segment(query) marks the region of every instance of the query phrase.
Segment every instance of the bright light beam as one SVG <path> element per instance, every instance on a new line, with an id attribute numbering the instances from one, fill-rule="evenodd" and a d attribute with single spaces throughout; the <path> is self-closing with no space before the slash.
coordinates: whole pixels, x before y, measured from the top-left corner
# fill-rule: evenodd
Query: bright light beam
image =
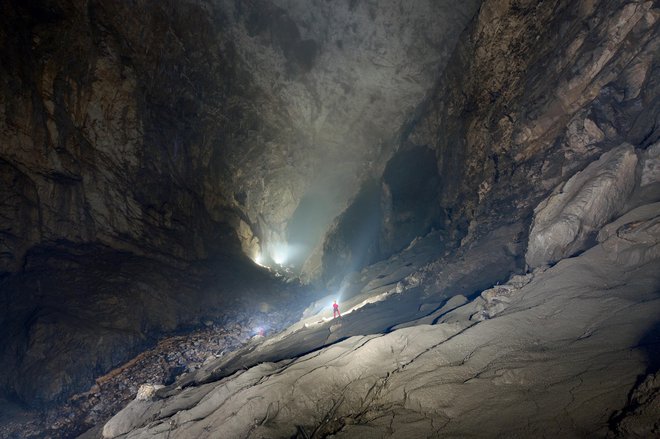
<path id="1" fill-rule="evenodd" d="M 271 252 L 271 257 L 274 262 L 278 265 L 282 266 L 287 262 L 289 255 L 289 247 L 285 244 L 277 244 L 273 246 Z"/>

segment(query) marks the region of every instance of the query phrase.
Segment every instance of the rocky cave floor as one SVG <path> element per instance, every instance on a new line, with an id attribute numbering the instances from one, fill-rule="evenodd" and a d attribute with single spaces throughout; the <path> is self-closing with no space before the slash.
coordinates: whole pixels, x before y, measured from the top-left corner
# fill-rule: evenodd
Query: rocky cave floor
<path id="1" fill-rule="evenodd" d="M 170 384 L 181 374 L 194 371 L 211 361 L 263 337 L 277 328 L 281 328 L 290 317 L 278 310 L 266 313 L 261 312 L 254 314 L 239 312 L 221 322 L 205 321 L 205 326 L 186 333 L 167 336 L 158 341 L 157 345 L 143 352 L 99 378 L 88 391 L 75 395 L 65 402 L 44 410 L 25 409 L 5 400 L 0 400 L 0 438 L 68 438 L 77 436 L 92 427 L 103 423 L 134 399 L 140 386 L 145 383 L 156 384 Z"/>
<path id="2" fill-rule="evenodd" d="M 180 377 L 176 382 L 132 401 L 100 429 L 87 433 L 84 438 L 116 438 L 317 437 L 351 438 L 414 437 L 658 437 L 660 398 L 657 368 L 658 362 L 660 299 L 658 261 L 660 249 L 660 202 L 636 208 L 600 229 L 596 245 L 582 253 L 510 278 L 505 283 L 488 288 L 472 299 L 459 295 L 441 302 L 419 288 L 417 272 L 405 277 L 406 282 L 384 277 L 364 285 L 362 292 L 344 303 L 346 313 L 338 323 L 325 312 L 312 313 L 285 331 L 247 345 Z M 474 263 L 483 264 L 483 260 L 470 258 Z"/>
<path id="3" fill-rule="evenodd" d="M 46 412 L 25 412 L 0 429 L 1 437 L 73 437 L 90 429 L 83 437 L 328 437 L 423 437 L 434 434 L 488 436 L 511 433 L 520 437 L 585 437 L 645 437 L 658 431 L 657 408 L 660 401 L 657 347 L 660 340 L 656 324 L 660 303 L 657 263 L 660 234 L 659 202 L 636 209 L 601 229 L 596 247 L 574 257 L 511 278 L 470 298 L 458 294 L 449 299 L 429 295 L 420 284 L 424 279 L 411 267 L 429 258 L 433 233 L 399 255 L 356 274 L 344 289 L 358 293 L 341 299 L 343 319 L 333 321 L 329 305 L 335 294 L 312 303 L 301 320 L 289 327 L 292 316 L 283 312 L 239 313 L 224 322 L 213 322 L 192 333 L 164 338 L 154 347 L 97 380 L 93 388 Z M 474 266 L 482 267 L 485 260 L 468 256 L 464 262 L 450 266 L 454 275 L 462 270 L 474 277 Z M 135 397 L 144 383 L 167 385 L 143 398 Z M 476 248 L 481 255 L 493 252 L 497 239 Z M 526 426 L 515 421 L 521 417 L 530 420 Z M 265 338 L 260 336 L 259 327 L 268 328 Z"/>

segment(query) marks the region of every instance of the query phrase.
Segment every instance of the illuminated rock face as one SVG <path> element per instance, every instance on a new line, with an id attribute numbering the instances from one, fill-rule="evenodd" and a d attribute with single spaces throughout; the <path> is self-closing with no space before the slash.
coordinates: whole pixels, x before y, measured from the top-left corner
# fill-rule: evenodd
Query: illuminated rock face
<path id="1" fill-rule="evenodd" d="M 657 141 L 658 95 L 659 91 L 657 57 L 659 47 L 657 13 L 650 2 L 622 2 L 616 5 L 608 3 L 486 1 L 438 80 L 434 93 L 417 109 L 417 115 L 402 130 L 405 135 L 397 148 L 400 154 L 426 147 L 435 152 L 438 174 L 428 180 L 425 189 L 438 188 L 434 201 L 405 206 L 395 215 L 402 219 L 407 215 L 419 223 L 417 234 L 424 234 L 434 229 L 442 233 L 437 245 L 451 252 L 476 240 L 505 224 L 522 223 L 527 230 L 535 206 L 555 188 L 611 149 L 626 142 L 639 150 L 640 154 L 654 155 L 652 145 Z M 352 223 L 338 218 L 324 244 L 324 275 L 327 280 L 342 277 L 346 272 L 332 272 L 349 255 L 367 247 L 378 259 L 391 256 L 403 243 L 412 239 L 406 223 L 393 224 L 391 216 L 385 215 L 372 226 L 379 231 L 374 240 L 358 245 L 344 239 Z M 620 187 L 619 201 L 630 187 L 631 162 L 627 161 L 617 183 Z M 381 178 L 382 190 L 379 195 L 387 212 L 390 187 L 386 174 Z M 636 202 L 657 199 L 657 187 L 649 184 Z M 530 254 L 532 265 L 553 260 L 551 255 L 535 257 Z M 602 220 L 614 213 L 617 202 L 613 200 Z M 646 172 L 650 177 L 654 172 L 653 159 L 649 159 Z M 579 248 L 584 240 L 587 226 L 573 247 Z M 425 171 L 416 167 L 405 172 L 412 174 Z M 522 270 L 522 254 L 516 254 L 510 260 L 518 259 Z M 603 207 L 611 201 L 601 200 Z"/>
<path id="2" fill-rule="evenodd" d="M 530 268 L 553 263 L 570 256 L 585 248 L 589 237 L 616 214 L 622 210 L 635 184 L 635 170 L 638 160 L 631 145 L 625 144 L 610 151 L 554 190 L 552 195 L 537 207 L 530 233 L 530 240 L 526 254 L 526 262 Z"/>
<path id="3" fill-rule="evenodd" d="M 302 437 L 314 434 L 342 437 L 514 436 L 530 437 L 540 433 L 557 437 L 653 435 L 657 430 L 658 385 L 657 378 L 660 303 L 658 262 L 660 257 L 660 203 L 642 205 L 603 228 L 595 246 L 580 255 L 523 276 L 515 276 L 466 303 L 462 296 L 427 316 L 387 333 L 358 332 L 351 337 L 334 337 L 334 331 L 364 327 L 377 320 L 395 322 L 410 304 L 435 309 L 411 291 L 399 292 L 344 316 L 341 324 L 319 321 L 320 314 L 272 339 L 220 359 L 163 390 L 151 401 L 134 400 L 103 426 L 103 438 L 158 438 L 165 431 L 180 438 L 247 437 Z M 326 348 L 309 351 L 311 341 L 334 340 Z"/>
<path id="4" fill-rule="evenodd" d="M 244 204 L 235 206 L 244 212 L 254 230 L 258 232 L 264 258 L 273 259 L 282 246 L 288 247 L 286 263 L 301 268 L 314 249 L 321 246 L 323 236 L 333 219 L 343 211 L 362 183 L 379 174 L 390 156 L 401 126 L 436 82 L 437 72 L 443 69 L 463 29 L 481 2 L 474 0 L 460 2 L 423 0 L 412 2 L 389 0 L 379 2 L 306 0 L 255 1 L 250 7 L 231 1 L 221 2 L 227 16 L 228 32 L 253 81 L 287 118 L 287 125 L 275 131 L 256 126 L 244 148 L 230 147 L 229 180 L 223 183 L 244 196 Z"/>

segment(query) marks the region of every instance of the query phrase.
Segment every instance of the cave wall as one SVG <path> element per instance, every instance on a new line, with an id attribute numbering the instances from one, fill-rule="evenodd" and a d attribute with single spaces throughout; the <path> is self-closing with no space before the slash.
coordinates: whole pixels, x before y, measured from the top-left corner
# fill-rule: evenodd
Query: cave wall
<path id="1" fill-rule="evenodd" d="M 138 2 L 46 1 L 2 3 L 0 39 L 0 247 L 0 364 L 0 390 L 29 404 L 40 405 L 63 399 L 92 385 L 94 377 L 125 360 L 162 333 L 227 315 L 254 300 L 258 290 L 267 301 L 284 289 L 243 255 L 237 232 L 244 223 L 240 209 L 233 208 L 226 160 L 243 147 L 248 132 L 279 117 L 275 106 L 258 118 L 256 113 L 274 104 L 250 82 L 229 39 L 222 35 L 223 14 L 208 4 L 196 1 L 171 3 Z"/>
<path id="2" fill-rule="evenodd" d="M 5 166 L 10 168 L 17 185 L 5 187 L 14 208 L 35 219 L 26 232 L 20 228 L 20 216 L 5 218 L 4 231 L 16 245 L 4 249 L 2 271 L 17 271 L 26 250 L 38 243 L 64 241 L 77 243 L 96 242 L 142 254 L 157 254 L 174 259 L 193 260 L 206 256 L 214 246 L 221 247 L 232 242 L 218 240 L 218 230 L 227 231 L 227 218 L 213 218 L 204 205 L 202 171 L 207 165 L 203 157 L 222 145 L 210 130 L 209 106 L 222 106 L 227 96 L 209 96 L 206 100 L 198 94 L 214 74 L 222 78 L 236 76 L 220 49 L 215 51 L 210 41 L 216 36 L 208 29 L 200 33 L 206 40 L 198 40 L 189 33 L 186 48 L 177 39 L 186 37 L 185 32 L 171 27 L 186 21 L 170 19 L 171 11 L 139 4 L 131 8 L 118 3 L 73 2 L 53 3 L 43 2 L 25 6 L 5 4 L 4 17 L 2 91 L 3 101 L 2 154 Z M 179 62 L 185 53 L 209 60 L 210 71 L 187 69 L 192 63 Z M 204 26 L 210 19 L 188 4 L 179 11 Z M 35 194 L 19 202 L 22 193 Z M 202 139 L 204 132 L 209 132 L 207 141 Z"/>
<path id="3" fill-rule="evenodd" d="M 603 153 L 626 141 L 642 151 L 659 139 L 658 120 L 660 116 L 658 49 L 658 8 L 651 2 L 591 2 L 553 1 L 547 2 L 498 0 L 485 2 L 465 33 L 432 94 L 417 110 L 417 116 L 405 129 L 398 151 L 422 147 L 434 150 L 437 164 L 435 179 L 428 179 L 427 190 L 436 190 L 432 221 L 443 234 L 439 244 L 452 251 L 472 244 L 499 227 L 519 222 L 529 229 L 533 207 L 559 183 L 565 181 Z M 378 247 L 378 258 L 388 258 L 400 245 L 399 240 L 413 240 L 405 224 L 392 227 L 385 216 L 380 225 L 379 238 L 366 245 Z M 342 228 L 351 226 L 340 219 L 326 239 L 324 261 L 327 280 L 347 273 L 329 273 L 346 254 L 332 250 L 352 245 L 342 241 Z M 417 218 L 430 202 L 421 196 L 417 203 L 404 210 Z M 383 174 L 381 197 L 388 198 L 387 174 Z M 406 170 L 412 174 L 419 173 L 419 166 Z M 418 234 L 428 233 L 429 227 L 421 227 Z M 520 253 L 509 257 L 522 262 Z"/>
<path id="4" fill-rule="evenodd" d="M 428 116 L 417 124 L 410 138 L 415 143 L 430 143 L 438 152 L 438 163 L 443 189 L 440 201 L 442 206 L 460 206 L 452 212 L 450 221 L 457 223 L 458 218 L 479 219 L 480 227 L 489 228 L 494 224 L 528 217 L 533 205 L 557 183 L 565 180 L 609 149 L 626 141 L 640 148 L 646 148 L 657 139 L 658 96 L 657 69 L 658 29 L 657 22 L 658 12 L 651 2 L 557 2 L 489 2 L 482 6 L 476 27 L 456 54 L 468 64 L 450 63 L 437 98 L 431 101 Z"/>
<path id="5" fill-rule="evenodd" d="M 4 5 L 3 61 L 3 166 L 11 166 L 12 179 L 31 180 L 40 201 L 24 198 L 30 189 L 9 189 L 7 207 L 40 218 L 41 232 L 21 230 L 20 221 L 7 220 L 3 270 L 16 271 L 25 252 L 37 242 L 62 239 L 78 242 L 100 241 L 115 248 L 189 260 L 201 258 L 229 243 L 213 235 L 226 224 L 238 234 L 243 251 L 253 258 L 260 253 L 269 258 L 269 246 L 283 244 L 289 239 L 318 242 L 330 221 L 317 225 L 306 238 L 287 226 L 304 196 L 322 197 L 330 219 L 342 211 L 363 182 L 388 159 L 399 128 L 432 85 L 438 72 L 446 64 L 461 31 L 478 8 L 480 1 L 361 2 L 289 1 L 214 2 L 192 1 L 174 4 L 44 0 L 26 5 L 14 1 Z"/>

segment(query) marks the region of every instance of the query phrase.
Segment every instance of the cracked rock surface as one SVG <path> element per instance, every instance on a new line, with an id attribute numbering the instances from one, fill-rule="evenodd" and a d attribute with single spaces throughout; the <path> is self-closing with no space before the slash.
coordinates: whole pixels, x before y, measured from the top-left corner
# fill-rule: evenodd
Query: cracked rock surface
<path id="1" fill-rule="evenodd" d="M 577 224 L 592 224 L 595 237 L 586 251 L 511 277 L 469 300 L 464 296 L 479 286 L 479 275 L 489 264 L 476 255 L 497 257 L 520 231 L 516 226 L 497 231 L 456 258 L 446 260 L 431 243 L 438 237 L 431 233 L 397 256 L 364 270 L 343 287 L 342 318 L 331 318 L 324 299 L 306 309 L 302 320 L 282 332 L 212 361 L 168 386 L 156 390 L 151 400 L 136 399 L 95 433 L 105 438 L 196 437 L 331 437 L 526 436 L 623 436 L 658 432 L 653 412 L 657 405 L 658 319 L 660 308 L 660 202 L 635 206 L 606 225 L 589 209 L 575 210 Z M 594 194 L 590 204 L 598 209 L 599 203 L 617 199 L 616 209 L 634 205 L 644 187 L 634 173 L 644 174 L 644 167 L 636 167 L 625 177 L 630 188 L 625 191 L 598 172 L 613 157 L 638 156 L 628 145 L 608 152 L 578 175 L 585 182 L 571 199 L 581 201 L 580 190 Z M 550 228 L 565 221 L 559 214 L 547 220 Z M 537 212 L 550 205 L 556 192 L 540 203 Z M 533 226 L 529 238 L 533 243 L 537 232 Z"/>
<path id="2" fill-rule="evenodd" d="M 657 317 L 660 312 L 660 274 L 657 269 L 660 243 L 659 212 L 656 205 L 653 217 L 638 221 L 627 219 L 625 236 L 615 234 L 578 256 L 562 260 L 553 267 L 538 270 L 524 278 L 516 276 L 496 291 L 440 314 L 433 325 L 420 324 L 383 334 L 354 336 L 312 353 L 291 359 L 263 363 L 221 379 L 173 391 L 170 396 L 149 402 L 135 401 L 104 426 L 103 437 L 148 438 L 175 434 L 179 437 L 289 437 L 293 436 L 376 437 L 547 435 L 570 437 L 613 434 L 609 422 L 616 410 L 625 406 L 631 389 L 650 364 L 657 362 Z M 631 399 L 650 403 L 645 409 L 630 409 L 618 424 L 621 431 L 642 430 L 655 403 L 653 377 L 648 378 Z M 471 318 L 505 290 L 506 306 L 486 320 Z M 633 264 L 618 264 L 616 255 L 626 251 L 634 253 Z M 399 311 L 393 302 L 379 312 L 394 315 Z M 344 315 L 342 326 L 359 317 L 357 312 Z M 321 323 L 318 331 L 325 331 L 330 322 Z M 639 344 L 646 336 L 652 342 Z M 297 337 L 295 332 L 284 337 Z"/>

